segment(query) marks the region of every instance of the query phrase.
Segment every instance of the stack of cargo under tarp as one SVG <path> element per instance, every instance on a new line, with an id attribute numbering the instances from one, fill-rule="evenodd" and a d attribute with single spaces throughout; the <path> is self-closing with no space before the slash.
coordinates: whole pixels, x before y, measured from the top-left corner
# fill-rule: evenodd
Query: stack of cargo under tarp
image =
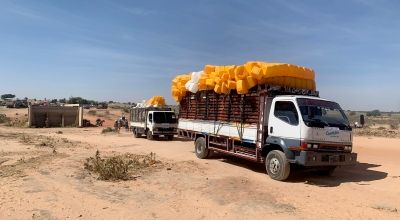
<path id="1" fill-rule="evenodd" d="M 147 107 L 151 106 L 158 107 L 165 106 L 166 104 L 165 100 L 163 96 L 153 96 L 153 97 L 148 100 L 147 99 L 146 106 Z"/>
<path id="2" fill-rule="evenodd" d="M 185 96 L 187 92 L 195 93 L 198 91 L 209 90 L 213 90 L 218 94 L 228 94 L 231 90 L 235 90 L 239 94 L 245 94 L 249 93 L 249 90 L 258 85 L 264 85 L 264 84 L 281 86 L 314 91 L 316 90 L 315 79 L 315 72 L 311 69 L 291 64 L 279 63 L 269 63 L 256 61 L 252 61 L 239 66 L 220 66 L 206 65 L 202 71 L 179 75 L 172 81 L 172 97 L 178 102 Z"/>

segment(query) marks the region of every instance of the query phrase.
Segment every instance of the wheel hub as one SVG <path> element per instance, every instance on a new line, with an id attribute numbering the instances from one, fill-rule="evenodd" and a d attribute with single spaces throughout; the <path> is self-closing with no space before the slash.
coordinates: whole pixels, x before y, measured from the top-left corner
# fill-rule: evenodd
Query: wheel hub
<path id="1" fill-rule="evenodd" d="M 198 144 L 196 148 L 198 154 L 200 154 L 202 152 L 202 148 L 201 144 Z"/>
<path id="2" fill-rule="evenodd" d="M 272 158 L 270 161 L 269 165 L 269 169 L 271 173 L 276 174 L 279 172 L 280 168 L 280 163 L 278 159 L 276 158 Z"/>

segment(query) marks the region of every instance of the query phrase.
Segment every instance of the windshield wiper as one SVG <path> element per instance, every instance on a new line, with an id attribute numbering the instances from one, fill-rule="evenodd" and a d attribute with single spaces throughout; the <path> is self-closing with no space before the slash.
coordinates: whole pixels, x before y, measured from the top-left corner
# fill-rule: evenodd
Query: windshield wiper
<path id="1" fill-rule="evenodd" d="M 332 125 L 340 127 L 344 127 L 346 129 L 351 129 L 351 126 L 342 122 L 338 122 L 340 123 L 331 123 Z"/>
<path id="2" fill-rule="evenodd" d="M 319 119 L 311 118 L 312 119 L 308 119 L 304 120 L 308 126 L 315 126 L 323 128 L 324 126 L 328 126 L 330 125 L 325 122 Z"/>
<path id="3" fill-rule="evenodd" d="M 309 121 L 315 122 L 319 122 L 327 126 L 330 126 L 330 124 L 325 121 L 321 119 L 316 118 L 312 118 L 308 120 L 311 120 Z"/>

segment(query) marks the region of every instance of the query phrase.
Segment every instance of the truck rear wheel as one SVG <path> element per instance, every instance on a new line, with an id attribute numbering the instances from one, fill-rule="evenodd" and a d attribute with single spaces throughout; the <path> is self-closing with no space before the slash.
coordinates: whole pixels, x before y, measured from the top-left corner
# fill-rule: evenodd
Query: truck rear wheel
<path id="1" fill-rule="evenodd" d="M 169 141 L 172 141 L 174 137 L 174 135 L 168 135 L 167 138 Z"/>
<path id="2" fill-rule="evenodd" d="M 287 159 L 284 153 L 284 152 L 277 150 L 273 150 L 268 153 L 268 154 L 265 161 L 266 169 L 268 174 L 272 179 L 280 181 L 286 180 L 289 176 L 290 172 L 290 164 Z"/>
<path id="3" fill-rule="evenodd" d="M 148 140 L 154 140 L 154 137 L 151 131 L 147 131 L 147 134 L 146 135 Z"/>
<path id="4" fill-rule="evenodd" d="M 209 155 L 209 150 L 206 144 L 206 141 L 204 137 L 200 137 L 196 139 L 195 144 L 195 153 L 198 158 L 202 159 L 206 159 Z"/>

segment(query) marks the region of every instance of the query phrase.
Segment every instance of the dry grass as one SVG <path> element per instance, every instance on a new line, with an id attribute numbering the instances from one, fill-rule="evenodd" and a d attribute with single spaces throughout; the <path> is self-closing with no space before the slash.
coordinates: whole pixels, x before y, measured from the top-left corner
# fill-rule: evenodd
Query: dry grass
<path id="1" fill-rule="evenodd" d="M 11 121 L 10 118 L 9 118 L 4 114 L 0 114 L 0 124 L 5 123 L 7 123 Z"/>
<path id="2" fill-rule="evenodd" d="M 27 127 L 28 122 L 28 118 L 25 116 L 22 117 L 11 119 L 5 123 L 6 126 L 13 127 Z"/>
<path id="3" fill-rule="evenodd" d="M 372 206 L 372 208 L 377 210 L 391 212 L 397 213 L 398 212 L 397 208 L 391 207 L 384 205 L 375 205 L 377 206 Z"/>
<path id="4" fill-rule="evenodd" d="M 152 170 L 152 168 L 160 167 L 162 163 L 155 158 L 155 153 L 151 153 L 147 155 L 139 155 L 126 153 L 126 154 L 112 156 L 110 157 L 102 158 L 98 149 L 94 157 L 87 158 L 84 164 L 84 169 L 97 174 L 99 180 L 109 180 L 114 181 L 135 179 L 141 175 Z"/>
<path id="5" fill-rule="evenodd" d="M 89 110 L 88 113 L 90 115 L 96 115 L 97 113 L 97 111 L 95 110 Z"/>
<path id="6" fill-rule="evenodd" d="M 112 132 L 116 132 L 113 128 L 109 127 L 105 128 L 104 128 L 101 133 L 103 134 Z"/>
<path id="7" fill-rule="evenodd" d="M 378 137 L 382 137 L 395 138 L 400 137 L 400 132 L 396 130 L 393 130 L 387 129 L 383 127 L 380 127 L 376 129 L 370 128 L 353 129 L 353 133 L 356 135 L 361 136 L 368 136 L 372 137 L 373 136 Z"/>
<path id="8" fill-rule="evenodd" d="M 62 154 L 46 153 L 42 154 L 31 156 L 28 158 L 22 157 L 19 159 L 14 163 L 13 164 L 0 166 L 0 177 L 4 177 L 17 176 L 22 177 L 26 176 L 25 170 L 32 169 L 39 167 L 40 165 L 44 163 L 48 163 L 52 160 L 56 158 L 68 157 L 66 156 L 68 155 Z"/>

